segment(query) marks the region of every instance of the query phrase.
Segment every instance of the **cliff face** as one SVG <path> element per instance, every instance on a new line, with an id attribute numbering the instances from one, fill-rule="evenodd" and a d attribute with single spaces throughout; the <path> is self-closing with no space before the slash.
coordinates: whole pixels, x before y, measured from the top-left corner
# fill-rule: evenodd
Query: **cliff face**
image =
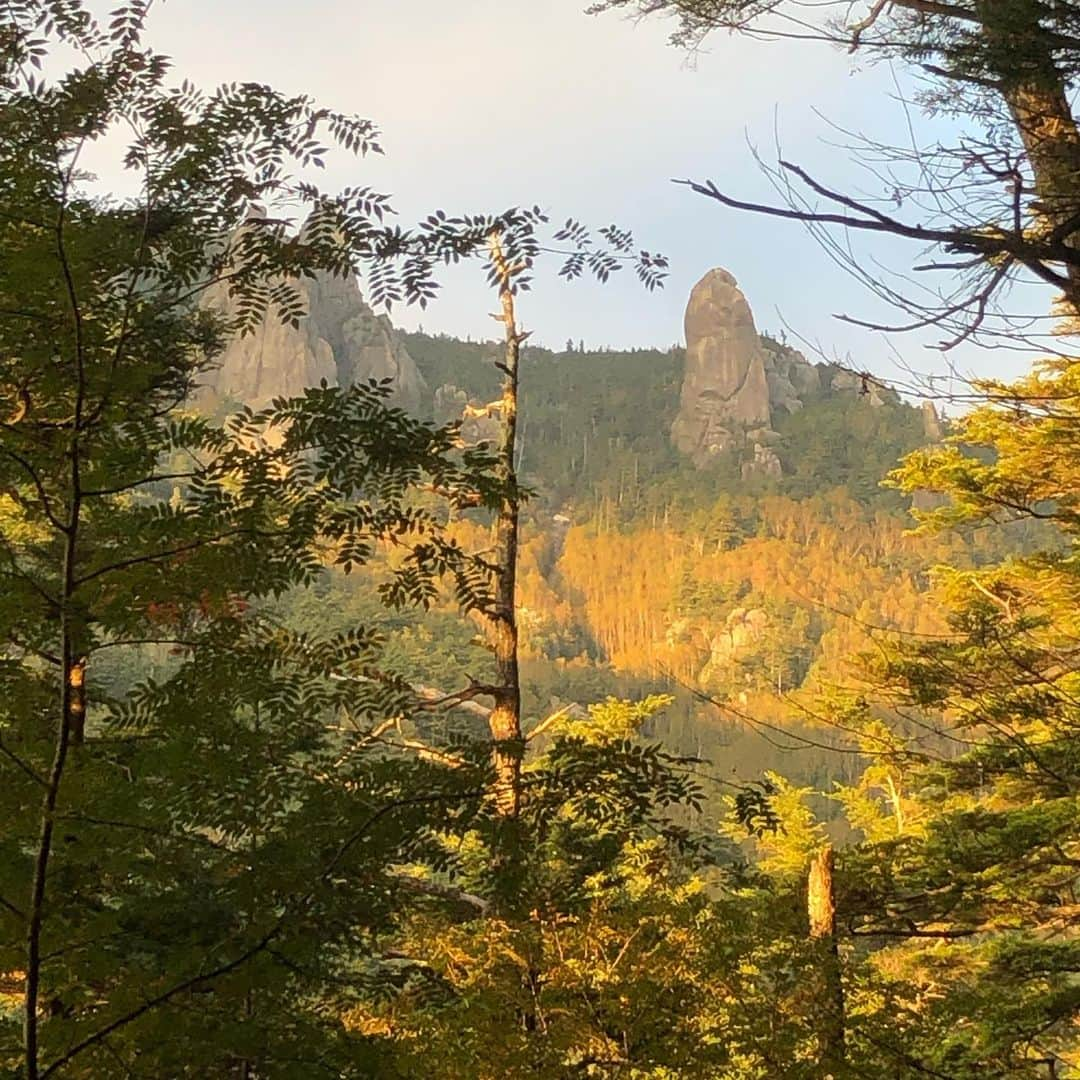
<path id="1" fill-rule="evenodd" d="M 759 336 L 749 304 L 730 272 L 718 268 L 709 271 L 692 289 L 685 315 L 686 363 L 679 411 L 670 431 L 675 446 L 700 466 L 719 453 L 734 451 L 741 456 L 744 479 L 756 474 L 780 476 L 780 459 L 772 448 L 779 436 L 769 428 L 779 411 L 794 413 L 809 399 L 835 393 L 863 395 L 871 407 L 899 400 L 892 391 L 836 365 L 811 363 L 801 353 Z"/>
<path id="2" fill-rule="evenodd" d="M 297 329 L 281 322 L 276 313 L 271 310 L 252 334 L 232 340 L 218 361 L 217 367 L 204 377 L 204 395 L 220 400 L 233 399 L 260 409 L 277 396 L 291 396 L 326 379 L 329 384 L 343 386 L 372 379 L 392 379 L 393 403 L 415 411 L 426 392 L 425 381 L 388 318 L 378 315 L 364 302 L 356 279 L 323 274 L 297 283 L 308 313 Z M 229 311 L 228 297 L 224 285 L 208 293 L 205 303 L 219 310 Z"/>

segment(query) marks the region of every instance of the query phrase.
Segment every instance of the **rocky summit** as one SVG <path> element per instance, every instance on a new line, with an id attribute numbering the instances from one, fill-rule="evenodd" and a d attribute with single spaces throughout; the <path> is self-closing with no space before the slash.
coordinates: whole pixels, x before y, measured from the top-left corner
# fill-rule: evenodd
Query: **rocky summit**
<path id="1" fill-rule="evenodd" d="M 203 381 L 202 401 L 242 402 L 258 409 L 277 397 L 296 395 L 324 379 L 331 385 L 344 386 L 369 380 L 391 380 L 393 403 L 414 412 L 426 398 L 426 384 L 400 336 L 386 316 L 377 315 L 364 300 L 356 280 L 323 273 L 296 283 L 308 312 L 297 328 L 282 322 L 275 310 L 269 310 L 253 333 L 233 339 Z M 232 310 L 224 284 L 209 292 L 204 303 L 226 313 Z"/>
<path id="2" fill-rule="evenodd" d="M 745 430 L 770 424 L 770 397 L 765 368 L 765 352 L 754 324 L 752 312 L 734 277 L 724 269 L 711 269 L 692 290 L 685 314 L 686 366 L 678 413 L 672 428 L 672 438 L 678 449 L 698 460 L 743 444 Z"/>
<path id="3" fill-rule="evenodd" d="M 732 273 L 717 267 L 705 274 L 691 292 L 685 315 L 686 361 L 678 412 L 670 431 L 675 446 L 700 466 L 719 454 L 734 451 L 742 458 L 742 474 L 780 475 L 780 461 L 774 448 L 779 438 L 771 426 L 779 413 L 794 413 L 811 400 L 835 393 L 857 393 L 865 397 L 869 406 L 878 407 L 897 399 L 893 392 L 838 365 L 809 362 L 802 353 L 759 334 L 749 304 Z"/>

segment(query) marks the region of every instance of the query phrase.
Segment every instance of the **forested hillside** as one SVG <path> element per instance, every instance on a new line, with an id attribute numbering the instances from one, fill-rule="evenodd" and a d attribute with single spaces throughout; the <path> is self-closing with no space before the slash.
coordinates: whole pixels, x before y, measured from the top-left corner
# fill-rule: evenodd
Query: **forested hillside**
<path id="1" fill-rule="evenodd" d="M 534 347 L 523 350 L 520 469 L 531 496 L 525 506 L 519 573 L 519 614 L 527 712 L 537 717 L 554 705 L 663 690 L 675 693 L 679 704 L 653 726 L 677 750 L 707 751 L 748 776 L 784 760 L 788 773 L 821 777 L 851 769 L 841 757 L 812 749 L 785 756 L 753 736 L 755 720 L 801 729 L 814 720 L 806 705 L 817 691 L 855 678 L 858 657 L 872 646 L 874 631 L 939 634 L 946 624 L 938 603 L 927 596 L 930 570 L 937 565 L 976 566 L 1031 544 L 1040 531 L 1034 524 L 933 537 L 912 535 L 911 499 L 882 481 L 902 455 L 929 443 L 924 410 L 894 398 L 879 406 L 860 393 L 822 395 L 777 420 L 783 476 L 742 475 L 733 454 L 699 469 L 673 447 L 670 436 L 685 364 L 684 350 L 591 351 L 574 346 L 560 353 Z M 404 338 L 435 399 L 436 420 L 457 420 L 463 405 L 494 401 L 499 393 L 498 345 L 413 333 Z M 470 629 L 445 608 L 438 626 L 395 630 L 392 645 L 406 675 L 444 686 L 466 657 L 477 674 L 489 660 Z M 340 578 L 330 603 L 319 602 L 319 619 L 341 605 L 344 625 L 357 616 L 349 599 L 363 589 Z M 484 548 L 487 527 L 465 516 L 450 528 L 466 547 Z M 481 439 L 492 432 L 467 419 L 466 433 Z M 716 703 L 694 702 L 690 691 L 700 691 Z"/>
<path id="2" fill-rule="evenodd" d="M 601 514 L 609 521 L 640 521 L 709 508 L 717 495 L 755 495 L 769 490 L 799 498 L 841 488 L 858 501 L 900 509 L 903 500 L 881 487 L 881 480 L 902 454 L 927 441 L 922 411 L 891 401 L 883 407 L 869 407 L 863 394 L 820 394 L 807 408 L 778 416 L 779 452 L 785 473 L 778 483 L 742 482 L 737 460 L 722 457 L 707 469 L 697 469 L 673 446 L 670 433 L 678 407 L 686 360 L 684 348 L 620 351 L 569 349 L 561 353 L 526 346 L 522 354 L 522 424 L 520 457 L 523 474 L 535 491 L 539 505 L 552 510 L 574 506 L 582 519 Z M 492 361 L 498 358 L 498 345 L 413 333 L 403 337 L 436 398 L 435 413 L 440 421 L 460 415 L 458 398 L 438 388 L 449 387 L 463 391 L 467 399 L 482 404 L 498 397 L 500 376 Z M 765 343 L 778 350 L 784 347 L 765 337 Z"/>

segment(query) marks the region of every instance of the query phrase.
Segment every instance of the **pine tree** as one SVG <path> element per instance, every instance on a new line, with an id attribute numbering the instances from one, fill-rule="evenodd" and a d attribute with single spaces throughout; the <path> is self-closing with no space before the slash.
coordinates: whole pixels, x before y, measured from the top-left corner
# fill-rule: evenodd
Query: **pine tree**
<path id="1" fill-rule="evenodd" d="M 1075 914 L 1078 832 L 1077 654 L 1076 493 L 1078 489 L 1076 363 L 1056 359 L 1014 383 L 982 382 L 977 387 L 991 401 L 957 420 L 947 445 L 911 454 L 892 478 L 905 491 L 932 491 L 944 497 L 939 507 L 919 513 L 922 531 L 941 532 L 1027 521 L 1041 525 L 1042 548 L 966 569 L 944 564 L 935 571 L 935 597 L 948 616 L 947 632 L 899 640 L 880 650 L 867 675 L 874 691 L 847 719 L 873 706 L 892 716 L 891 731 L 871 724 L 878 758 L 859 789 L 839 794 L 867 842 L 843 856 L 842 912 L 849 931 L 878 946 L 863 972 L 885 1009 L 878 1022 L 893 1023 L 909 1061 L 950 1076 L 1070 1076 L 1078 1066 Z"/>

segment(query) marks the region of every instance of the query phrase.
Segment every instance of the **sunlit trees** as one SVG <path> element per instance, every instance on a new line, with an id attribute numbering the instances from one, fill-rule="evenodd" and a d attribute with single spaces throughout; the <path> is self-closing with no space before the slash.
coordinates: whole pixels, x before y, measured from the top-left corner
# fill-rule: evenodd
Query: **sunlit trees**
<path id="1" fill-rule="evenodd" d="M 99 25 L 73 0 L 9 4 L 0 75 L 0 777 L 0 1061 L 24 1077 L 451 1075 L 819 1077 L 825 1075 L 1053 1076 L 1074 1065 L 1076 812 L 1075 371 L 1063 361 L 1014 386 L 980 385 L 993 404 L 962 420 L 950 445 L 909 458 L 898 484 L 947 496 L 927 526 L 965 527 L 1019 516 L 1059 530 L 1059 546 L 975 568 L 962 560 L 990 548 L 905 539 L 893 521 L 838 494 L 803 503 L 778 494 L 645 506 L 639 445 L 608 445 L 618 473 L 590 525 L 567 529 L 564 546 L 517 542 L 522 497 L 515 425 L 524 338 L 516 302 L 547 243 L 539 209 L 455 218 L 437 212 L 413 231 L 384 226 L 385 197 L 361 187 L 329 198 L 295 175 L 324 156 L 320 133 L 354 151 L 372 147 L 374 128 L 259 86 L 169 87 L 167 61 L 140 44 L 145 5 L 131 2 Z M 311 272 L 364 273 L 372 300 L 427 299 L 436 263 L 484 258 L 504 331 L 490 412 L 502 434 L 492 453 L 389 408 L 379 387 L 321 387 L 217 425 L 188 411 L 190 394 L 227 339 L 268 315 L 302 319 L 291 281 Z M 808 641 L 824 641 L 818 683 L 880 633 L 922 633 L 918 645 L 883 651 L 868 688 L 815 711 L 859 738 L 874 765 L 834 797 L 859 837 L 828 875 L 828 835 L 804 790 L 776 779 L 748 788 L 641 735 L 668 700 L 557 707 L 527 728 L 521 710 L 518 621 L 523 596 L 554 623 L 580 611 L 579 640 L 625 669 L 683 668 L 729 702 L 744 692 L 784 695 L 809 674 Z M 1068 132 L 1025 143 L 1034 177 L 1033 228 L 943 240 L 1071 283 L 1072 223 L 1063 206 Z M 442 584 L 485 631 L 491 663 L 477 674 L 462 661 L 471 645 L 450 620 L 404 626 L 390 664 L 366 619 L 378 603 L 427 605 Z M 623 256 L 650 285 L 664 266 L 610 227 L 601 252 L 572 221 L 553 236 L 565 273 L 607 275 Z M 931 46 L 949 79 L 1002 62 L 988 10 L 958 7 L 923 15 L 979 23 L 985 40 L 959 34 Z M 140 194 L 112 200 L 79 167 L 86 143 L 123 135 Z M 371 576 L 337 634 L 324 607 L 327 565 Z M 1009 103 L 1020 130 L 1051 96 L 1023 48 Z M 1008 7 L 1060 61 L 1071 26 L 1058 7 Z M 721 837 L 697 832 L 704 782 L 733 793 L 734 826 Z M 803 875 L 810 859 L 837 890 L 837 917 L 807 919 Z M 948 623 L 925 611 L 916 577 L 931 551 L 951 561 L 936 577 Z M 879 5 L 856 33 L 863 48 L 895 13 Z M 235 319 L 201 302 L 223 284 Z M 863 479 L 852 453 L 820 459 Z M 420 668 L 447 677 L 438 691 L 410 677 Z M 818 437 L 804 417 L 790 434 Z"/>
<path id="2" fill-rule="evenodd" d="M 611 701 L 591 709 L 588 717 L 562 720 L 550 729 L 551 743 L 526 766 L 523 812 L 538 841 L 528 857 L 529 916 L 513 921 L 497 916 L 453 922 L 421 912 L 406 913 L 397 945 L 414 960 L 400 993 L 357 1006 L 347 1017 L 350 1028 L 382 1034 L 397 1049 L 400 1075 L 490 1080 L 509 1075 L 675 1077 L 814 1077 L 817 1037 L 805 985 L 815 959 L 801 932 L 796 877 L 774 884 L 739 865 L 730 846 L 672 825 L 670 811 L 692 807 L 702 796 L 694 762 L 674 759 L 637 739 L 636 731 L 663 699 L 635 705 Z M 465 882 L 483 873 L 483 848 L 467 838 L 451 850 Z"/>
<path id="3" fill-rule="evenodd" d="M 1014 517 L 1052 522 L 1056 542 L 1035 553 L 1013 556 L 978 569 L 939 568 L 936 589 L 949 614 L 949 634 L 906 644 L 882 657 L 878 671 L 883 699 L 906 713 L 942 716 L 955 754 L 916 773 L 921 835 L 885 845 L 880 910 L 885 928 L 928 927 L 970 943 L 949 949 L 950 966 L 936 970 L 944 1016 L 995 1016 L 994 1022 L 966 1021 L 968 1038 L 947 1040 L 931 1061 L 959 1076 L 995 1068 L 1007 1075 L 1067 1075 L 1076 1066 L 1075 923 L 1077 787 L 1075 501 L 1078 484 L 1075 447 L 1075 363 L 1049 362 L 1015 384 L 984 383 L 979 387 L 994 401 L 963 418 L 949 446 L 911 456 L 894 476 L 907 490 L 923 487 L 948 497 L 943 506 L 920 515 L 925 530 L 958 529 Z"/>
<path id="4" fill-rule="evenodd" d="M 1075 369 L 1071 340 L 1078 306 L 1079 141 L 1072 99 L 1078 75 L 1080 11 L 1072 3 L 1002 2 L 824 4 L 614 0 L 595 7 L 676 17 L 678 42 L 694 45 L 715 29 L 825 40 L 867 56 L 899 59 L 918 76 L 915 103 L 952 120 L 954 132 L 921 145 L 916 121 L 910 147 L 897 147 L 872 136 L 855 145 L 879 185 L 868 199 L 843 191 L 789 160 L 766 169 L 782 195 L 777 201 L 735 195 L 706 180 L 689 186 L 724 206 L 805 222 L 856 276 L 904 313 L 897 329 L 939 327 L 946 350 L 966 340 L 1035 348 L 1054 357 L 1011 385 L 976 379 L 965 392 L 974 410 L 958 422 L 947 446 L 910 456 L 896 478 L 906 492 L 944 495 L 945 504 L 924 515 L 925 528 L 958 532 L 1014 519 L 1045 524 L 1043 549 L 971 569 L 949 560 L 937 570 L 935 596 L 949 622 L 918 637 L 881 634 L 865 697 L 838 709 L 833 719 L 853 726 L 891 720 L 861 795 L 843 794 L 868 831 L 866 842 L 841 856 L 841 926 L 870 951 L 849 953 L 849 979 L 871 994 L 866 1011 L 852 1013 L 849 1047 L 869 1062 L 876 1046 L 898 1075 L 1048 1077 L 1072 1075 L 1077 1068 L 1075 950 L 1075 611 Z M 884 235 L 916 241 L 918 280 L 894 282 L 868 270 L 849 238 Z M 1007 286 L 1018 279 L 1052 289 L 1037 327 L 1007 310 Z M 878 821 L 867 815 L 867 789 L 883 807 Z M 1054 301 L 1060 339 L 1047 333 Z M 913 388 L 933 395 L 932 381 Z"/>

